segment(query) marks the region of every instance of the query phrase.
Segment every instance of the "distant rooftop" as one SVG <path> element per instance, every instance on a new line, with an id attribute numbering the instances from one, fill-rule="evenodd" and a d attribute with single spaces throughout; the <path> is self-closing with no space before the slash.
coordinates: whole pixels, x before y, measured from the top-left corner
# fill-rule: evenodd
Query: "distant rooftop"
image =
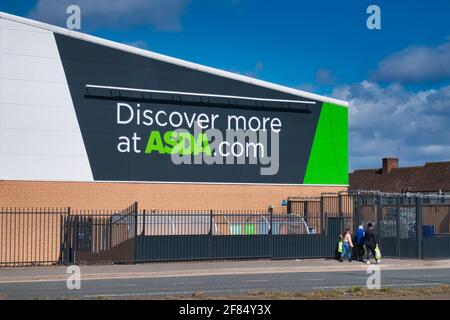
<path id="1" fill-rule="evenodd" d="M 407 167 L 399 167 L 397 158 L 386 158 L 382 160 L 382 168 L 356 170 L 350 174 L 350 190 L 378 190 L 384 192 L 446 192 L 450 192 L 450 161 L 444 162 L 431 162 L 427 163 L 423 166 Z"/>

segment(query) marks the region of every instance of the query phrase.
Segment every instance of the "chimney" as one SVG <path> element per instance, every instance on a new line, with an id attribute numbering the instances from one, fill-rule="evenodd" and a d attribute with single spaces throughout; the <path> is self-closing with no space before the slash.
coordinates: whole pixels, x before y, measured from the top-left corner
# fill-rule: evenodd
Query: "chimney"
<path id="1" fill-rule="evenodd" d="M 398 158 L 383 158 L 382 161 L 382 174 L 390 174 L 392 170 L 398 168 L 398 164 L 399 160 Z"/>

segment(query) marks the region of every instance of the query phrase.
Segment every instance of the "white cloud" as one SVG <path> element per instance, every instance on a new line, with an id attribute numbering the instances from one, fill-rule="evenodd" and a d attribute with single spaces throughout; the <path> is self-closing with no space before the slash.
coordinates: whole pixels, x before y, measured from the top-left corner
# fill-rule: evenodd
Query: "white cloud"
<path id="1" fill-rule="evenodd" d="M 384 88 L 373 82 L 365 81 L 359 83 L 337 87 L 333 92 L 333 96 L 350 102 L 349 115 L 349 137 L 350 169 L 378 167 L 381 165 L 381 158 L 388 156 L 397 156 L 399 151 L 401 165 L 417 165 L 432 161 L 450 160 L 450 86 L 444 87 L 437 90 L 430 90 L 415 92 L 409 91 L 400 85 L 396 84 Z"/>
<path id="2" fill-rule="evenodd" d="M 28 15 L 30 18 L 66 27 L 65 26 L 66 14 L 66 8 L 71 4 L 79 5 L 81 9 L 82 29 L 86 29 L 109 28 L 118 30 L 131 28 L 137 26 L 152 26 L 158 30 L 171 31 L 177 31 L 181 29 L 181 25 L 180 18 L 190 0 L 38 0 L 36 6 Z"/>
<path id="3" fill-rule="evenodd" d="M 320 85 L 331 85 L 335 84 L 336 80 L 336 79 L 331 70 L 322 68 L 322 69 L 317 70 L 316 75 L 316 82 Z"/>
<path id="4" fill-rule="evenodd" d="M 394 53 L 381 61 L 378 65 L 378 69 L 374 71 L 372 78 L 377 81 L 409 83 L 417 83 L 426 81 L 431 82 L 435 82 L 443 80 L 450 79 L 450 42 L 435 47 L 417 46 L 410 47 L 398 52 Z"/>
<path id="5" fill-rule="evenodd" d="M 450 154 L 450 145 L 428 145 L 430 146 L 425 146 L 421 147 L 421 151 L 423 154 L 432 155 L 439 155 L 443 153 L 445 153 Z"/>

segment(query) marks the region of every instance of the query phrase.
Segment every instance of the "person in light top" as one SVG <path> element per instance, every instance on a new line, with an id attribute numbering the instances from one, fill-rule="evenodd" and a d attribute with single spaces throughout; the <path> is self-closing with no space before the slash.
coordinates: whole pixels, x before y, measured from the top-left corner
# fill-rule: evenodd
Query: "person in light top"
<path id="1" fill-rule="evenodd" d="M 352 252 L 353 244 L 352 239 L 349 228 L 347 228 L 343 233 L 341 236 L 342 242 L 342 251 L 340 261 L 343 262 L 347 255 L 348 258 L 348 261 L 351 262 L 352 260 Z"/>

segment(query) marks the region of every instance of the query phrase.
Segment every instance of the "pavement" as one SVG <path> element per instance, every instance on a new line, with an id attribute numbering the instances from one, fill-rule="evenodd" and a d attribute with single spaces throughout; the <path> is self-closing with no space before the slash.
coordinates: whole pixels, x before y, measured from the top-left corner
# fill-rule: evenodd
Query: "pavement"
<path id="1" fill-rule="evenodd" d="M 81 274 L 81 289 L 69 290 L 66 285 L 69 275 L 65 266 L 8 268 L 0 268 L 0 298 L 9 299 L 57 299 L 64 298 L 87 299 L 97 298 L 130 299 L 142 297 L 155 298 L 164 298 L 181 295 L 186 296 L 202 293 L 209 296 L 246 293 L 258 290 L 292 292 L 302 292 L 354 287 L 359 286 L 365 287 L 368 278 L 367 265 L 357 261 L 341 263 L 335 260 L 293 260 L 271 261 L 257 261 L 195 262 L 157 263 L 126 265 L 104 265 L 80 266 Z M 441 285 L 450 285 L 450 260 L 410 260 L 386 259 L 379 264 L 382 278 L 381 283 L 382 287 L 427 287 Z"/>

